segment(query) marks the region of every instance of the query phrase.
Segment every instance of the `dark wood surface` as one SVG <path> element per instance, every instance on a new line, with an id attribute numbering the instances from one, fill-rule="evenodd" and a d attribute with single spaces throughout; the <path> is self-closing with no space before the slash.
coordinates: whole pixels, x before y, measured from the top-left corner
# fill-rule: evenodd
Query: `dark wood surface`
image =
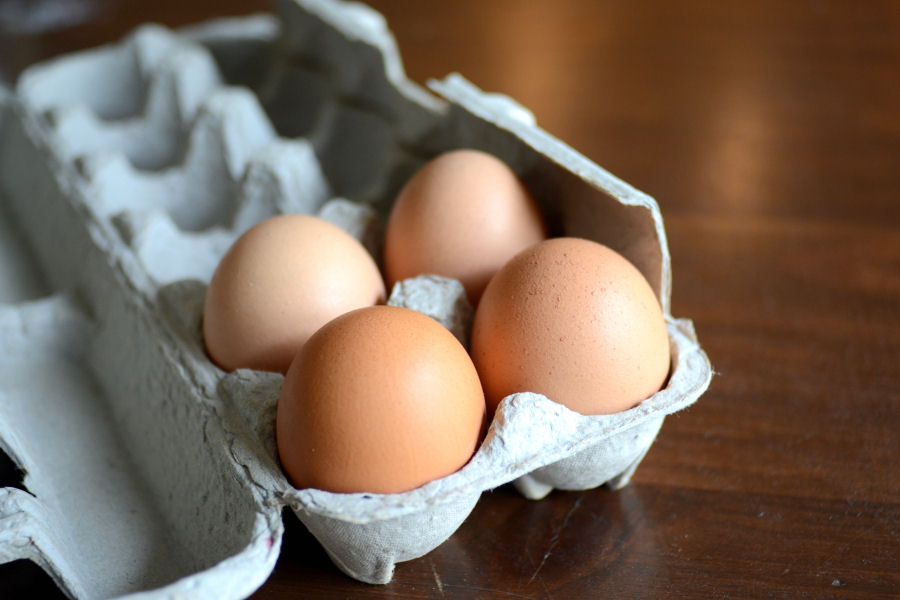
<path id="1" fill-rule="evenodd" d="M 379 587 L 361 584 L 342 576 L 303 527 L 287 512 L 282 555 L 271 578 L 254 596 L 259 599 L 382 597 L 437 598 L 900 598 L 900 2 L 775 1 L 749 2 L 551 0 L 519 2 L 377 0 L 370 3 L 388 17 L 411 77 L 419 82 L 457 70 L 483 89 L 507 93 L 532 110 L 544 128 L 660 202 L 674 264 L 673 314 L 692 319 L 717 372 L 710 389 L 693 408 L 669 418 L 631 485 L 621 491 L 555 492 L 542 502 L 529 502 L 506 487 L 485 494 L 467 521 L 445 544 L 421 559 L 398 565 L 393 583 Z M 117 39 L 137 23 L 150 20 L 176 25 L 222 14 L 241 14 L 269 7 L 266 1 L 96 1 L 82 23 L 29 28 L 2 21 L 1 74 L 10 79 L 25 65 L 50 55 Z M 47 3 L 0 0 L 1 9 Z"/>

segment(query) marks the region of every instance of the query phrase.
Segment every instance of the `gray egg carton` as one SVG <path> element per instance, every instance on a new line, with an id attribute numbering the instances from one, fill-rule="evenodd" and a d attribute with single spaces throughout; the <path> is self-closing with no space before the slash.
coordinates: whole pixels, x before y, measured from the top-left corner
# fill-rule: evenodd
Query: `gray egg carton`
<path id="1" fill-rule="evenodd" d="M 274 567 L 283 534 L 282 509 L 289 505 L 342 571 L 364 582 L 389 582 L 396 562 L 420 557 L 446 540 L 466 518 L 484 491 L 511 482 L 527 497 L 537 499 L 553 490 L 625 485 L 661 428 L 664 416 L 692 404 L 707 387 L 712 372 L 689 321 L 670 317 L 670 262 L 662 220 L 656 203 L 536 127 L 530 113 L 506 97 L 483 93 L 456 74 L 430 83 L 431 93 L 406 79 L 393 39 L 380 15 L 364 6 L 331 0 L 283 0 L 275 17 L 265 15 L 211 22 L 178 31 L 144 25 L 119 43 L 47 61 L 24 72 L 14 91 L 0 91 L 0 446 L 24 472 L 26 489 L 0 489 L 0 563 L 25 557 L 41 565 L 71 598 L 242 598 L 261 586 Z M 533 191 L 554 233 L 595 239 L 623 253 L 642 271 L 661 300 L 670 333 L 673 366 L 665 388 L 633 409 L 615 415 L 581 416 L 537 394 L 521 393 L 504 399 L 480 449 L 462 470 L 402 494 L 340 494 L 292 487 L 280 471 L 274 436 L 274 416 L 282 375 L 245 370 L 225 374 L 204 353 L 199 324 L 206 285 L 223 251 L 247 228 L 268 216 L 289 212 L 316 213 L 354 234 L 379 258 L 382 227 L 395 193 L 412 172 L 437 153 L 456 147 L 478 147 L 507 161 Z M 458 281 L 425 276 L 397 284 L 388 302 L 429 313 L 466 343 L 473 316 Z"/>

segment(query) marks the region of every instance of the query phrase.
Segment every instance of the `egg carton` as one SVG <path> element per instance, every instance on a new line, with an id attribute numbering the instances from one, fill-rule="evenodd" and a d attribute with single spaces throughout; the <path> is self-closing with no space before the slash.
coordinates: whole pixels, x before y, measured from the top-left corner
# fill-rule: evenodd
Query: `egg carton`
<path id="1" fill-rule="evenodd" d="M 430 83 L 431 93 L 406 79 L 393 38 L 380 14 L 362 5 L 331 0 L 282 0 L 277 14 L 213 21 L 177 31 L 147 24 L 115 44 L 54 59 L 26 70 L 14 91 L 0 91 L 0 276 L 0 446 L 24 472 L 25 489 L 0 489 L 0 563 L 24 557 L 38 563 L 72 598 L 240 598 L 251 594 L 270 575 L 281 547 L 283 507 L 291 508 L 342 571 L 364 582 L 386 583 L 396 563 L 422 556 L 448 538 L 464 521 L 484 491 L 511 482 L 528 498 L 539 499 L 555 488 L 572 490 L 625 485 L 657 435 L 665 416 L 692 404 L 706 388 L 713 372 L 689 322 L 670 314 L 671 266 L 660 212 L 654 200 L 616 178 L 535 126 L 533 115 L 507 97 L 483 93 L 457 74 Z M 463 469 L 408 492 L 395 494 L 342 494 L 292 487 L 280 470 L 274 437 L 275 411 L 282 375 L 246 370 L 224 373 L 204 353 L 200 322 L 206 286 L 221 255 L 242 232 L 267 216 L 294 212 L 318 214 L 355 235 L 379 260 L 382 226 L 398 189 L 414 171 L 437 153 L 456 147 L 480 148 L 505 160 L 532 190 L 554 233 L 595 239 L 621 252 L 641 270 L 660 299 L 670 335 L 672 368 L 665 388 L 636 407 L 615 415 L 581 416 L 538 394 L 520 392 L 503 400 L 480 448 Z M 466 343 L 473 313 L 458 281 L 424 275 L 395 285 L 388 302 L 430 314 Z"/>

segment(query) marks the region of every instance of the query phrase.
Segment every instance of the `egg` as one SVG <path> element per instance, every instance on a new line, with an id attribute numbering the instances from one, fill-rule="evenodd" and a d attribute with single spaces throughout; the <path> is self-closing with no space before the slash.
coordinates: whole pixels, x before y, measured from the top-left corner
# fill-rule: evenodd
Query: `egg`
<path id="1" fill-rule="evenodd" d="M 397 281 L 423 274 L 434 274 L 458 279 L 463 285 L 471 304 L 476 304 L 492 275 L 516 253 L 546 237 L 545 226 L 539 209 L 528 190 L 507 165 L 496 157 L 478 150 L 462 149 L 442 154 L 425 165 L 410 178 L 399 194 L 392 208 L 386 228 L 383 254 L 386 277 L 390 288 Z"/>
<path id="2" fill-rule="evenodd" d="M 667 377 L 670 361 L 668 334 L 660 304 L 646 279 L 628 260 L 610 248 L 592 241 L 574 238 L 554 238 L 535 245 L 516 255 L 491 280 L 476 311 L 471 339 L 471 353 L 483 384 L 488 405 L 492 413 L 507 394 L 528 391 L 539 393 L 579 413 L 589 415 L 614 413 L 633 407 L 660 389 Z"/>
<path id="3" fill-rule="evenodd" d="M 339 228 L 319 218 L 306 215 L 282 215 L 261 222 L 240 236 L 221 259 L 208 286 L 203 312 L 202 329 L 207 352 L 215 364 L 229 372 L 240 367 L 285 373 L 298 350 L 315 331 L 335 317 L 348 311 L 382 302 L 386 296 L 383 279 L 372 257 L 357 240 Z"/>
<path id="4" fill-rule="evenodd" d="M 408 308 L 381 305 L 352 311 L 333 320 L 314 334 L 298 353 L 286 375 L 278 401 L 276 420 L 277 446 L 281 463 L 292 484 L 299 488 L 311 487 L 336 492 L 399 493 L 456 471 L 467 463 L 479 444 L 486 412 L 484 397 L 476 369 L 464 348 L 448 330 L 431 318 Z"/>

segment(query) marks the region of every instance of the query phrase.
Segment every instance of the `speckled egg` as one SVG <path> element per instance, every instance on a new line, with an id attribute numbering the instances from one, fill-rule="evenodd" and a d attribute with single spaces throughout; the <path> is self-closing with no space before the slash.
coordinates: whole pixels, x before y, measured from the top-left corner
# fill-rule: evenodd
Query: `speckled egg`
<path id="1" fill-rule="evenodd" d="M 489 408 L 493 412 L 504 397 L 515 392 L 534 391 L 586 415 L 612 413 L 633 407 L 660 389 L 666 380 L 670 362 L 668 333 L 661 307 L 647 280 L 627 259 L 609 248 L 592 241 L 574 238 L 558 238 L 541 242 L 516 255 L 491 280 L 476 311 L 471 342 L 471 354 L 482 380 Z"/>

